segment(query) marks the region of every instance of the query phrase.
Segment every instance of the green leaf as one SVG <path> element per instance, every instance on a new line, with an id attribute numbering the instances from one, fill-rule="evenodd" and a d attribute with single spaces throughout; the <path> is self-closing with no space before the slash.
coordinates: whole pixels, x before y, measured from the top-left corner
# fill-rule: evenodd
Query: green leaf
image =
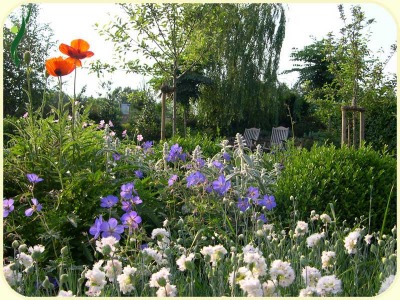
<path id="1" fill-rule="evenodd" d="M 16 66 L 18 67 L 20 63 L 20 61 L 18 57 L 17 48 L 21 41 L 24 36 L 26 30 L 26 26 L 29 20 L 31 13 L 31 7 L 30 5 L 27 16 L 22 18 L 21 28 L 19 30 L 11 45 L 11 56 Z"/>

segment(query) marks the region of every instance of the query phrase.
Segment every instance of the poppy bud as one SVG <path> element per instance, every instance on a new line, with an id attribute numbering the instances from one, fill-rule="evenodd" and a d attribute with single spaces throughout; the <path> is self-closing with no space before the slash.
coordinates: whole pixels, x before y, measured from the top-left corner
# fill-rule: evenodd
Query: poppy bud
<path id="1" fill-rule="evenodd" d="M 19 246 L 18 250 L 20 253 L 25 252 L 23 253 L 27 252 L 27 245 L 25 244 L 23 244 Z"/>
<path id="2" fill-rule="evenodd" d="M 62 257 L 66 257 L 68 254 L 68 248 L 69 247 L 65 246 L 61 249 L 61 253 Z"/>
<path id="3" fill-rule="evenodd" d="M 24 61 L 26 65 L 29 65 L 31 60 L 31 53 L 28 51 L 27 50 L 24 54 Z"/>
<path id="4" fill-rule="evenodd" d="M 12 247 L 15 249 L 16 249 L 20 246 L 19 245 L 18 241 L 14 240 L 12 243 Z"/>
<path id="5" fill-rule="evenodd" d="M 66 274 L 62 274 L 60 277 L 60 284 L 67 283 L 68 279 L 68 275 Z"/>

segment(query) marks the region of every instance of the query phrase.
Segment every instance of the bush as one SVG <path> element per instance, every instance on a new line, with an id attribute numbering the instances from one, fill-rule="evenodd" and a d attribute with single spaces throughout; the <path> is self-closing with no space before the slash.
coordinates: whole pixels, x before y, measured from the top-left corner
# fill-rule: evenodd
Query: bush
<path id="1" fill-rule="evenodd" d="M 394 224 L 396 220 L 396 185 L 396 159 L 384 153 L 378 153 L 368 146 L 357 149 L 344 147 L 338 149 L 333 146 L 318 146 L 314 145 L 309 151 L 305 149 L 290 149 L 284 163 L 284 168 L 278 180 L 275 193 L 282 216 L 293 209 L 293 203 L 289 200 L 291 195 L 295 195 L 297 199 L 297 209 L 300 216 L 310 210 L 327 211 L 328 204 L 333 202 L 336 214 L 340 222 L 346 220 L 351 222 L 357 217 L 363 216 L 367 218 L 371 215 L 371 230 L 380 230 L 382 225 L 388 201 L 390 201 L 386 224 Z M 364 225 L 368 227 L 368 218 Z"/>

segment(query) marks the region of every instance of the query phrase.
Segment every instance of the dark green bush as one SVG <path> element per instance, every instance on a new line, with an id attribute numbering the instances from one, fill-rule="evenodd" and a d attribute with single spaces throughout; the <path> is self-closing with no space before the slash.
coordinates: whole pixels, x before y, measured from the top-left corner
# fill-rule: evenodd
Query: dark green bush
<path id="1" fill-rule="evenodd" d="M 356 217 L 364 216 L 368 218 L 371 213 L 371 229 L 376 231 L 381 229 L 389 197 L 391 193 L 389 208 L 386 223 L 386 230 L 392 228 L 396 221 L 396 159 L 388 155 L 377 152 L 368 146 L 357 149 L 345 147 L 339 149 L 333 146 L 318 146 L 314 145 L 309 151 L 305 149 L 290 149 L 284 163 L 284 168 L 278 181 L 275 193 L 278 205 L 277 209 L 284 219 L 288 219 L 293 209 L 293 204 L 290 200 L 290 195 L 296 197 L 296 208 L 301 219 L 309 216 L 311 209 L 320 214 L 326 212 L 330 214 L 329 203 L 334 203 L 335 212 L 339 222 L 347 220 L 351 225 Z M 363 224 L 368 227 L 368 220 Z M 370 198 L 372 200 L 370 211 Z M 392 195 L 391 189 L 394 184 Z"/>

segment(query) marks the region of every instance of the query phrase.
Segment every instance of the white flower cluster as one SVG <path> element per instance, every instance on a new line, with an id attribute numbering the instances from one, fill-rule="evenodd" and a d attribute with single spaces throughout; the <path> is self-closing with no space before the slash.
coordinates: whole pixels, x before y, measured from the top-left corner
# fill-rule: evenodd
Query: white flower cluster
<path id="1" fill-rule="evenodd" d="M 74 297 L 76 296 L 72 294 L 74 293 L 70 290 L 68 291 L 60 290 L 58 296 L 56 297 Z"/>
<path id="2" fill-rule="evenodd" d="M 187 256 L 184 254 L 181 255 L 176 261 L 176 263 L 180 271 L 184 271 L 188 269 L 188 267 L 193 260 L 195 256 L 193 253 L 192 253 Z"/>
<path id="3" fill-rule="evenodd" d="M 308 231 L 308 223 L 307 223 L 303 221 L 298 221 L 295 230 L 294 237 L 304 236 Z"/>
<path id="4" fill-rule="evenodd" d="M 357 250 L 357 242 L 360 237 L 360 230 L 359 228 L 349 233 L 348 236 L 345 237 L 344 241 L 344 245 L 349 255 L 350 254 L 355 254 Z"/>
<path id="5" fill-rule="evenodd" d="M 272 280 L 276 280 L 278 285 L 284 287 L 286 287 L 292 284 L 295 278 L 295 273 L 289 262 L 285 262 L 281 260 L 276 260 L 272 262 L 271 267 L 269 272 Z"/>
<path id="6" fill-rule="evenodd" d="M 9 285 L 13 287 L 18 286 L 22 278 L 22 274 L 19 272 L 12 270 L 12 266 L 15 266 L 15 264 L 10 264 L 3 267 L 3 271 L 5 278 Z"/>
<path id="7" fill-rule="evenodd" d="M 100 261 L 94 265 L 92 270 L 88 270 L 85 274 L 85 277 L 88 279 L 85 285 L 87 288 L 88 286 L 88 291 L 86 291 L 86 295 L 91 296 L 100 296 L 102 290 L 107 282 L 106 279 L 106 274 L 101 269 L 101 265 L 103 262 L 102 260 Z"/>
<path id="8" fill-rule="evenodd" d="M 315 233 L 306 238 L 307 246 L 310 248 L 312 248 L 316 246 L 320 240 L 324 237 L 324 233 Z"/>
<path id="9" fill-rule="evenodd" d="M 213 266 L 216 266 L 217 262 L 221 260 L 227 253 L 227 250 L 221 245 L 217 245 L 213 246 L 207 246 L 203 247 L 201 251 L 199 252 L 205 256 L 206 258 L 208 255 Z"/>
<path id="10" fill-rule="evenodd" d="M 167 249 L 169 247 L 170 243 L 170 234 L 166 229 L 162 228 L 157 228 L 152 231 L 151 238 L 157 240 L 157 243 L 160 249 L 163 250 Z"/>
<path id="11" fill-rule="evenodd" d="M 100 240 L 97 240 L 96 243 L 96 250 L 104 255 L 106 255 L 113 256 L 116 250 L 116 245 L 118 242 L 118 241 L 114 236 L 110 236 L 108 237 L 104 237 Z"/>
<path id="12" fill-rule="evenodd" d="M 330 275 L 328 276 L 324 276 L 319 278 L 317 282 L 316 280 L 315 282 L 316 276 L 305 289 L 300 290 L 299 297 L 328 296 L 336 295 L 342 291 L 342 284 L 341 280 L 334 275 Z M 319 271 L 315 269 L 315 270 L 311 271 L 317 276 Z M 321 276 L 320 274 L 319 272 L 319 276 Z M 304 275 L 304 269 L 303 272 Z"/>
<path id="13" fill-rule="evenodd" d="M 328 269 L 334 265 L 335 261 L 336 253 L 332 251 L 323 251 L 321 256 L 322 268 L 324 269 Z"/>
<path id="14" fill-rule="evenodd" d="M 163 267 L 161 270 L 153 274 L 152 275 L 150 279 L 149 286 L 158 288 L 158 289 L 157 293 L 156 291 L 157 297 L 172 297 L 176 296 L 177 290 L 175 285 L 171 285 L 169 280 L 170 274 L 170 270 L 167 268 Z"/>
<path id="15" fill-rule="evenodd" d="M 134 290 L 132 274 L 133 276 L 137 270 L 137 269 L 132 267 L 129 265 L 123 269 L 123 270 L 122 274 L 118 275 L 117 278 L 118 284 L 119 282 L 120 291 L 124 294 L 131 292 L 133 290 Z"/>

